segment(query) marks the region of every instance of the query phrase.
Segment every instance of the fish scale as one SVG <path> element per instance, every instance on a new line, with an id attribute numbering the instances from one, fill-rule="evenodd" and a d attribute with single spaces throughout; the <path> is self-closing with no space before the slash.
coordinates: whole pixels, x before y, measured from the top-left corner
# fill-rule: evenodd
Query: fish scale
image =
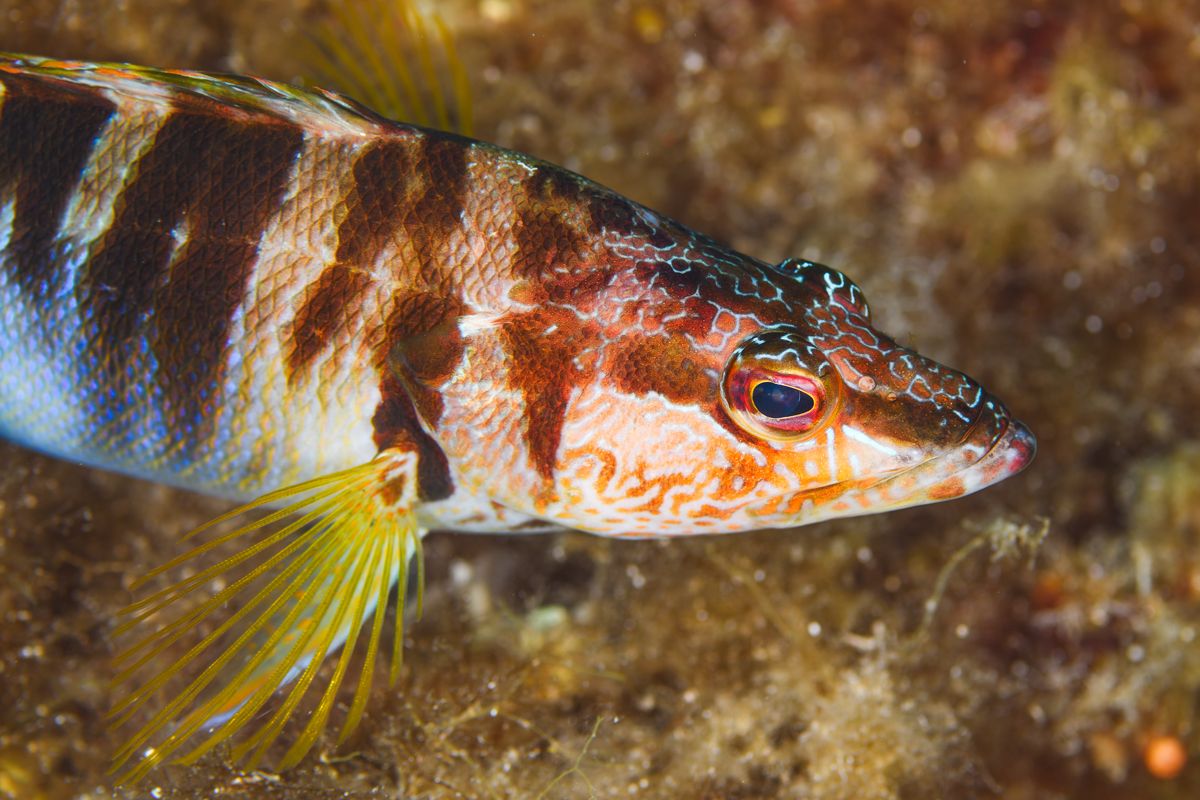
<path id="1" fill-rule="evenodd" d="M 734 251 L 560 167 L 458 135 L 387 120 L 345 98 L 256 79 L 16 56 L 0 59 L 0 295 L 6 325 L 0 335 L 0 433 L 51 454 L 245 502 L 219 522 L 259 509 L 270 511 L 150 572 L 148 580 L 190 564 L 182 579 L 134 603 L 124 627 L 147 632 L 123 654 L 118 682 L 130 689 L 113 714 L 129 733 L 115 766 L 133 780 L 166 759 L 194 761 L 225 740 L 237 741 L 232 755 L 257 765 L 297 707 L 313 711 L 282 763 L 296 763 L 318 738 L 343 679 L 357 681 L 342 740 L 361 715 L 381 637 L 381 606 L 420 552 L 420 539 L 431 527 L 497 532 L 568 527 L 616 537 L 674 536 L 788 526 L 960 497 L 1019 471 L 1034 456 L 1034 436 L 975 381 L 903 347 L 873 327 L 862 290 L 836 269 L 796 258 L 774 266 Z M 356 679 L 345 668 L 358 646 L 366 646 L 368 667 Z M 247 541 L 237 554 L 209 566 L 215 547 Z M 341 647 L 333 677 L 322 684 L 316 668 Z M 200 642 L 173 657 L 193 633 Z M 184 688 L 156 701 L 173 681 Z"/>

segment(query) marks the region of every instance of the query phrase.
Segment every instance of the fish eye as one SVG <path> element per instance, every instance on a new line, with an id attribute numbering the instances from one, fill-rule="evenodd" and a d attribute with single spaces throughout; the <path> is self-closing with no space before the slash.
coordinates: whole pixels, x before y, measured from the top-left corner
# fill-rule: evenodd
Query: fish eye
<path id="1" fill-rule="evenodd" d="M 810 394 L 796 387 L 764 380 L 756 383 L 750 393 L 751 406 L 760 414 L 770 419 L 782 419 L 805 414 L 812 411 L 816 405 L 816 399 Z"/>
<path id="2" fill-rule="evenodd" d="M 791 439 L 806 433 L 816 426 L 824 416 L 824 389 L 818 381 L 806 374 L 777 372 L 749 366 L 745 369 L 738 369 L 729 374 L 725 391 L 727 406 L 734 420 L 748 432 L 761 437 L 773 439 Z"/>
<path id="3" fill-rule="evenodd" d="M 780 441 L 792 441 L 808 436 L 832 416 L 830 412 L 840 394 L 835 373 L 823 355 L 792 327 L 781 327 L 764 330 L 750 336 L 732 353 L 724 371 L 721 387 L 721 406 L 729 418 L 746 433 L 759 438 Z"/>

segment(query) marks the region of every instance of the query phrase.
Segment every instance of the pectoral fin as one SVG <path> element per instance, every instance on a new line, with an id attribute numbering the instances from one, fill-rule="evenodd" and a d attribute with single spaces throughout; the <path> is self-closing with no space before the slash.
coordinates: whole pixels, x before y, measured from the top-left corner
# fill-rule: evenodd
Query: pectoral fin
<path id="1" fill-rule="evenodd" d="M 399 584 L 391 679 L 397 677 L 401 654 L 403 610 L 409 561 L 416 558 L 420 583 L 420 531 L 412 514 L 417 488 L 417 456 L 410 451 L 387 450 L 365 465 L 266 495 L 192 532 L 189 536 L 263 506 L 287 505 L 195 549 L 154 571 L 144 579 L 190 564 L 227 542 L 256 533 L 256 539 L 239 552 L 131 605 L 122 631 L 142 626 L 172 609 L 185 606 L 215 580 L 226 582 L 220 591 L 133 644 L 117 658 L 121 670 L 114 683 L 136 685 L 111 711 L 114 727 L 130 725 L 146 705 L 177 676 L 198 671 L 188 684 L 131 734 L 116 755 L 112 769 L 122 781 L 135 782 L 164 760 L 191 763 L 253 722 L 259 726 L 232 746 L 233 759 L 256 768 L 298 707 L 313 708 L 309 722 L 278 765 L 283 769 L 301 760 L 321 734 L 369 618 L 365 656 L 339 740 L 344 741 L 360 720 L 369 690 L 391 586 Z M 196 627 L 212 620 L 219 624 L 173 663 L 138 685 L 137 678 Z M 324 683 L 315 679 L 325 657 L 342 647 L 333 675 Z M 291 686 L 265 721 L 260 714 L 280 689 Z M 315 707 L 309 694 L 316 682 Z"/>

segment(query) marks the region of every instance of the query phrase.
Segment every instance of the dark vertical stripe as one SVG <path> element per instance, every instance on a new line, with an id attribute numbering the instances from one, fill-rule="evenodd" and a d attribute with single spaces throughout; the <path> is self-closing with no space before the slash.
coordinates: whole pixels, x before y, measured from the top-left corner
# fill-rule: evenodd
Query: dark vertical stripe
<path id="1" fill-rule="evenodd" d="M 586 238 L 568 222 L 568 215 L 578 208 L 579 188 L 567 173 L 548 165 L 537 168 L 525 181 L 525 200 L 520 209 L 514 231 L 516 250 L 513 263 L 514 276 L 535 280 L 551 279 L 557 268 L 577 259 L 577 255 L 586 243 Z"/>
<path id="2" fill-rule="evenodd" d="M 367 150 L 354 165 L 353 172 L 354 185 L 346 201 L 347 212 L 338 230 L 338 247 L 335 255 L 337 263 L 363 265 L 374 261 L 402 220 L 407 192 L 413 176 L 413 169 L 409 153 L 411 146 L 406 140 L 385 140 Z"/>
<path id="3" fill-rule="evenodd" d="M 509 357 L 508 384 L 522 393 L 524 400 L 523 416 L 525 443 L 534 469 L 548 482 L 552 482 L 571 389 L 584 379 L 575 358 L 583 351 L 597 347 L 598 332 L 580 321 L 571 311 L 550 308 L 536 310 L 508 319 L 500 329 L 501 341 Z"/>
<path id="4" fill-rule="evenodd" d="M 338 228 L 335 259 L 308 290 L 295 318 L 287 360 L 288 382 L 295 382 L 328 345 L 334 336 L 356 312 L 360 300 L 371 284 L 368 270 L 401 224 L 407 191 L 412 177 L 410 144 L 401 140 L 386 140 L 370 147 L 356 161 L 352 170 L 352 186 L 345 199 L 346 212 Z"/>
<path id="5" fill-rule="evenodd" d="M 57 285 L 62 265 L 52 251 L 68 202 L 79 184 L 89 156 L 116 107 L 101 93 L 42 79 L 4 73 L 5 98 L 0 109 L 0 186 L 11 187 L 16 197 L 11 237 L 4 258 L 23 290 L 43 299 Z"/>
<path id="6" fill-rule="evenodd" d="M 583 180 L 577 175 L 569 171 L 551 164 L 543 163 L 536 167 L 529 177 L 526 186 L 526 191 L 529 196 L 543 201 L 557 199 L 568 205 L 582 206 L 589 201 Z"/>
<path id="7" fill-rule="evenodd" d="M 385 324 L 383 341 L 377 344 L 377 365 L 380 371 L 382 399 L 373 418 L 375 442 L 380 449 L 398 446 L 416 447 L 418 451 L 418 495 L 425 500 L 443 499 L 454 492 L 446 456 L 436 441 L 425 432 L 425 426 L 437 427 L 443 408 L 440 390 L 462 360 L 464 346 L 456 323 L 464 310 L 460 301 L 425 293 L 414 293 L 396 298 Z"/>
<path id="8" fill-rule="evenodd" d="M 348 319 L 348 315 L 357 307 L 359 300 L 371 284 L 371 276 L 362 269 L 335 263 L 325 269 L 316 282 L 306 287 L 305 298 L 295 318 L 290 338 L 291 348 L 287 356 L 287 373 L 290 381 L 316 359 Z"/>
<path id="9" fill-rule="evenodd" d="M 512 275 L 523 282 L 522 288 L 529 297 L 552 303 L 568 303 L 584 309 L 611 282 L 613 271 L 608 261 L 597 256 L 598 242 L 591 229 L 582 187 L 578 179 L 570 173 L 546 164 L 534 171 L 525 183 L 525 198 L 513 229 L 515 252 L 512 263 Z"/>
<path id="10" fill-rule="evenodd" d="M 505 321 L 500 336 L 510 362 L 508 383 L 524 397 L 524 440 L 534 469 L 548 483 L 552 483 L 571 389 L 584 379 L 575 358 L 584 351 L 598 347 L 598 333 L 575 314 L 597 301 L 612 279 L 612 268 L 592 251 L 596 244 L 584 186 L 574 174 L 546 164 L 532 172 L 523 185 L 524 198 L 513 227 L 515 251 L 511 272 L 520 282 L 521 293 L 540 307 Z"/>
<path id="11" fill-rule="evenodd" d="M 156 289 L 166 283 L 171 255 L 176 245 L 174 234 L 194 204 L 212 160 L 236 138 L 237 130 L 228 120 L 176 112 L 163 123 L 151 147 L 133 168 L 134 174 L 117 201 L 112 223 L 89 262 L 80 286 L 84 301 L 91 309 L 98 332 L 118 348 L 133 341 L 144 328 L 145 319 L 152 309 Z"/>
<path id="12" fill-rule="evenodd" d="M 395 298 L 385 323 L 384 334 L 377 361 L 381 367 L 386 367 L 406 381 L 417 408 L 427 425 L 436 426 L 440 420 L 442 411 L 441 397 L 437 390 L 450 378 L 462 361 L 464 344 L 457 324 L 465 308 L 458 298 L 444 298 L 434 294 L 417 292 Z"/>
<path id="13" fill-rule="evenodd" d="M 427 434 L 421 426 L 412 399 L 398 377 L 385 372 L 381 385 L 381 401 L 375 412 L 372 421 L 376 446 L 381 450 L 400 448 L 416 452 L 418 460 L 417 464 L 418 496 L 423 502 L 443 499 L 453 494 L 454 488 L 446 456 L 435 440 Z"/>
<path id="14" fill-rule="evenodd" d="M 461 225 L 467 189 L 467 159 L 470 145 L 454 139 L 427 134 L 421 147 L 420 165 L 426 176 L 424 191 L 405 212 L 406 230 L 418 255 L 422 282 L 436 287 L 444 293 L 456 293 L 447 265 L 447 249 L 450 238 Z"/>
<path id="15" fill-rule="evenodd" d="M 176 112 L 161 127 L 152 146 L 135 167 L 136 173 L 118 201 L 112 225 L 91 260 L 80 288 L 97 330 L 117 356 L 112 368 L 123 371 L 140 335 L 149 334 L 159 369 L 157 379 L 163 392 L 167 419 L 176 431 L 188 431 L 193 444 L 207 435 L 231 318 L 243 294 L 265 224 L 281 200 L 293 162 L 303 143 L 300 130 L 274 122 L 233 120 L 213 113 Z M 170 259 L 186 220 L 187 240 L 173 268 Z"/>
<path id="16" fill-rule="evenodd" d="M 436 426 L 443 410 L 439 387 L 457 368 L 464 351 L 456 321 L 464 310 L 459 292 L 447 266 L 447 246 L 452 235 L 461 225 L 467 187 L 467 159 L 469 144 L 427 133 L 422 143 L 417 162 L 425 177 L 420 195 L 395 211 L 418 257 L 417 275 L 401 264 L 398 279 L 409 293 L 395 298 L 384 328 L 384 341 L 380 343 L 381 402 L 373 419 L 376 443 L 382 449 L 397 443 L 416 448 L 418 456 L 418 496 L 426 502 L 452 496 L 454 487 L 445 453 L 421 424 Z M 434 287 L 434 293 L 420 291 L 418 287 Z"/>
<path id="17" fill-rule="evenodd" d="M 157 337 L 153 345 L 171 414 L 178 425 L 211 418 L 223 371 L 231 321 L 246 292 L 265 227 L 283 199 L 293 165 L 304 143 L 300 129 L 277 124 L 232 125 L 219 149 L 214 148 L 196 197 L 188 242 L 170 272 L 169 282 L 156 294 Z M 199 437 L 208 436 L 207 425 L 200 424 Z"/>

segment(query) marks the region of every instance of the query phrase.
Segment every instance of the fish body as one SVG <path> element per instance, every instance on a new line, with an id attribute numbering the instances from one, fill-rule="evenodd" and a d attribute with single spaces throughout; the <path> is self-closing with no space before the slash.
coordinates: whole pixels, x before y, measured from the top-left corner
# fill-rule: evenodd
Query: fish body
<path id="1" fill-rule="evenodd" d="M 248 633 L 262 661 L 244 643 L 231 646 L 235 690 L 221 695 L 213 678 L 134 737 L 126 759 L 164 731 L 172 738 L 150 762 L 173 752 L 187 736 L 214 726 L 229 735 L 280 686 L 298 679 L 364 625 L 429 527 L 492 531 L 566 527 L 615 536 L 664 536 L 781 527 L 959 497 L 1012 474 L 1033 458 L 1033 435 L 974 380 L 905 348 L 874 328 L 862 290 L 839 271 L 798 258 L 773 265 L 736 252 L 562 168 L 476 140 L 387 120 L 340 96 L 246 78 L 14 57 L 0 63 L 0 432 L 18 442 L 60 456 L 235 499 L 301 512 L 291 493 L 342 491 L 288 535 L 340 537 L 336 558 L 288 576 L 294 587 L 316 587 L 295 613 L 263 600 L 262 625 Z M 330 634 L 324 639 L 267 638 L 305 615 Z M 407 533 L 378 551 L 354 543 L 391 527 Z M 269 565 L 284 572 L 300 559 L 291 551 Z"/>

